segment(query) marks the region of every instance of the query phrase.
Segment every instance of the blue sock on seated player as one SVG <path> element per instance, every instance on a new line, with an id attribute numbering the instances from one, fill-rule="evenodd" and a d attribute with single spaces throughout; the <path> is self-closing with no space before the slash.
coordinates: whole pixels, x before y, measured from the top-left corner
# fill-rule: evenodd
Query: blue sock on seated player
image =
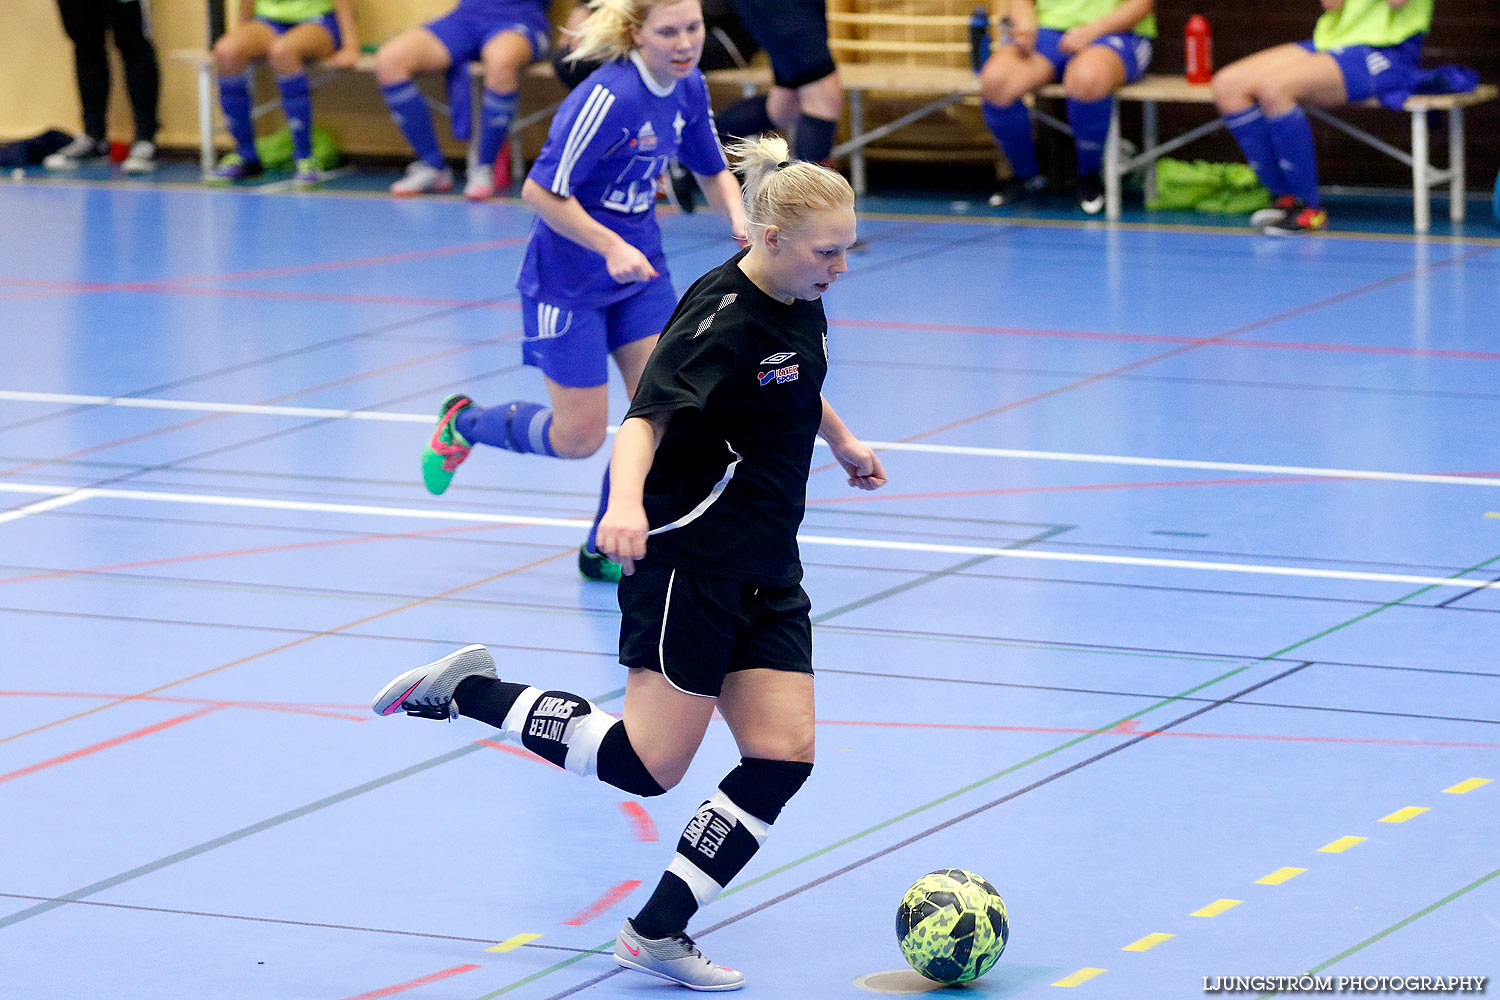
<path id="1" fill-rule="evenodd" d="M 1314 207 L 1319 205 L 1315 144 L 1310 124 L 1301 107 L 1296 107 L 1282 115 L 1266 118 L 1268 132 L 1278 165 L 1285 178 L 1288 192 L 1301 202 Z"/>
<path id="2" fill-rule="evenodd" d="M 1040 174 L 1032 132 L 1032 125 L 1029 112 L 1025 105 L 1018 101 L 1008 105 L 998 105 L 982 101 L 982 117 L 996 141 L 1002 148 L 1016 178 L 1024 181 Z"/>
<path id="3" fill-rule="evenodd" d="M 503 94 L 486 88 L 482 103 L 481 126 L 477 149 L 478 164 L 481 169 L 487 169 L 492 167 L 508 134 L 518 103 L 518 92 Z"/>
<path id="4" fill-rule="evenodd" d="M 414 81 L 409 80 L 401 83 L 382 86 L 381 92 L 394 119 L 419 159 L 436 169 L 441 170 L 445 165 L 440 145 L 435 132 L 430 114 L 420 89 Z"/>
<path id="5" fill-rule="evenodd" d="M 1077 152 L 1077 172 L 1080 176 L 1100 174 L 1102 164 L 1104 147 L 1108 134 L 1113 103 L 1113 97 L 1087 103 L 1069 97 L 1066 103 L 1067 119 L 1074 132 L 1075 147 Z"/>
<path id="6" fill-rule="evenodd" d="M 312 154 L 311 125 L 312 108 L 308 80 L 304 72 L 276 77 L 284 113 L 293 142 L 294 159 L 299 161 L 310 158 Z"/>
<path id="7" fill-rule="evenodd" d="M 240 74 L 219 77 L 220 104 L 225 116 L 226 124 L 236 144 L 236 150 L 246 162 L 259 163 L 255 145 L 255 133 L 252 114 L 252 100 L 250 90 L 250 76 L 248 70 Z"/>
<path id="8" fill-rule="evenodd" d="M 1273 198 L 1290 193 L 1287 179 L 1278 162 L 1267 121 L 1258 105 L 1253 105 L 1246 110 L 1223 116 L 1222 120 L 1235 139 L 1256 176 L 1270 192 Z"/>
<path id="9" fill-rule="evenodd" d="M 481 443 L 520 453 L 530 453 L 558 457 L 550 442 L 550 429 L 553 418 L 552 410 L 540 404 L 518 400 L 496 406 L 482 407 L 475 404 L 459 412 L 454 421 L 455 428 L 462 437 L 471 443 Z"/>

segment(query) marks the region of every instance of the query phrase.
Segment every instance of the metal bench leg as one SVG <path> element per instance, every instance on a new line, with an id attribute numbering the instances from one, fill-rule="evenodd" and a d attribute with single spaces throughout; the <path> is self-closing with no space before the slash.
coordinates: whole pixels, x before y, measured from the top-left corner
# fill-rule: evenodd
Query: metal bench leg
<path id="1" fill-rule="evenodd" d="M 1412 121 L 1412 153 L 1414 220 L 1415 232 L 1426 233 L 1430 230 L 1430 186 L 1428 174 L 1430 167 L 1430 158 L 1428 125 L 1425 111 L 1413 111 L 1411 115 Z"/>
<path id="2" fill-rule="evenodd" d="M 851 141 L 856 142 L 862 137 L 864 130 L 863 103 L 863 93 L 859 90 L 850 90 L 849 95 L 849 113 Z M 851 154 L 851 185 L 855 193 L 860 196 L 865 195 L 867 189 L 865 165 L 865 158 L 862 145 L 856 145 Z"/>
<path id="3" fill-rule="evenodd" d="M 1465 141 L 1463 108 L 1454 108 L 1449 110 L 1450 219 L 1455 222 L 1463 222 L 1466 215 Z"/>
<path id="4" fill-rule="evenodd" d="M 1106 201 L 1106 217 L 1113 221 L 1120 219 L 1122 210 L 1120 163 L 1120 139 L 1119 100 L 1112 100 L 1110 124 L 1104 151 L 1104 174 Z"/>
<path id="5" fill-rule="evenodd" d="M 199 123 L 200 167 L 204 175 L 211 173 L 214 167 L 212 73 L 212 67 L 210 61 L 199 62 L 197 76 L 197 88 Z"/>
<path id="6" fill-rule="evenodd" d="M 1143 127 L 1142 150 L 1154 150 L 1157 146 L 1158 134 L 1157 101 L 1142 101 Z M 1154 156 L 1147 165 L 1144 177 L 1144 200 L 1147 205 L 1157 197 L 1156 179 L 1157 175 L 1156 159 Z"/>

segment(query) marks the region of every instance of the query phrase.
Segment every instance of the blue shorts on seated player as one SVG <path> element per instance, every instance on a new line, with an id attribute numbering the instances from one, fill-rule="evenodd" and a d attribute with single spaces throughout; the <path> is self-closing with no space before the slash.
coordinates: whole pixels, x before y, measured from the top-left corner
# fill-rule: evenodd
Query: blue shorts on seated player
<path id="1" fill-rule="evenodd" d="M 1149 67 L 1153 53 L 1152 39 L 1133 33 L 1114 33 L 1100 36 L 1090 46 L 1104 46 L 1114 52 L 1120 59 L 1125 68 L 1125 83 L 1134 83 L 1144 75 Z M 1035 51 L 1053 63 L 1058 80 L 1062 79 L 1068 63 L 1074 56 L 1060 51 L 1059 44 L 1065 32 L 1056 29 L 1038 28 Z"/>
<path id="2" fill-rule="evenodd" d="M 1391 110 L 1399 110 L 1415 88 L 1420 73 L 1419 62 L 1424 36 L 1419 34 L 1391 46 L 1352 45 L 1325 51 L 1337 63 L 1344 80 L 1348 102 L 1357 103 L 1374 97 Z M 1308 52 L 1318 52 L 1313 39 L 1297 43 Z"/>

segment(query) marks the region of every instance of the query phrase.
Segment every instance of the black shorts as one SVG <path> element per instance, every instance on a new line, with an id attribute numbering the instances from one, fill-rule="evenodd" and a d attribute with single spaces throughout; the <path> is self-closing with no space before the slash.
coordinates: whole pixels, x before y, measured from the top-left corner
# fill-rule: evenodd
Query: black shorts
<path id="1" fill-rule="evenodd" d="M 742 23 L 769 57 L 776 86 L 793 89 L 818 81 L 834 72 L 836 67 L 828 45 L 826 0 L 732 0 L 732 4 Z"/>
<path id="2" fill-rule="evenodd" d="M 621 612 L 620 662 L 625 666 L 660 671 L 675 688 L 697 696 L 718 697 L 726 674 L 755 667 L 812 674 L 810 602 L 802 587 L 761 587 L 662 565 L 648 559 L 636 564 L 634 573 L 621 579 L 617 596 Z"/>

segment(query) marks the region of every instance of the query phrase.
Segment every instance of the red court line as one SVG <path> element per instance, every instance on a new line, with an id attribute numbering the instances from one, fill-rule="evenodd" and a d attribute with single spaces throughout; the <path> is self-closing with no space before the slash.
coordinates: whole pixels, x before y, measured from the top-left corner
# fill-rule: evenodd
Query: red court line
<path id="1" fill-rule="evenodd" d="M 1207 345 L 1275 350 L 1294 350 L 1342 353 L 1360 353 L 1481 360 L 1500 360 L 1500 352 L 1418 348 L 1382 345 L 1342 344 L 1326 342 L 1273 341 L 1269 340 L 1237 340 L 1219 343 L 1217 338 L 1058 329 L 844 319 L 830 319 L 829 325 L 917 332 L 947 332 L 963 334 L 1083 340 L 1129 343 L 1150 343 L 1195 346 Z"/>
<path id="2" fill-rule="evenodd" d="M 333 709 L 358 710 L 366 706 L 342 705 L 324 705 L 208 699 L 164 696 L 136 697 L 134 700 L 172 704 L 189 704 L 219 708 L 235 708 L 303 715 L 359 722 L 365 722 L 372 717 L 367 711 L 356 714 L 346 711 L 333 711 Z M 105 700 L 126 698 L 131 696 L 114 693 L 0 690 L 0 697 L 28 697 L 96 700 Z"/>
<path id="3" fill-rule="evenodd" d="M 147 696 L 248 663 L 387 617 L 450 597 L 454 595 L 573 555 L 573 549 L 540 558 L 508 570 L 502 571 L 396 607 L 382 611 L 239 658 L 110 702 L 0 738 L 1 744 Z"/>
<path id="4" fill-rule="evenodd" d="M 447 969 L 404 983 L 357 995 L 345 1000 L 375 1000 L 431 983 L 443 980 L 459 974 L 481 968 L 479 964 L 465 964 Z"/>
<path id="5" fill-rule="evenodd" d="M 1173 730 L 1143 730 L 1123 724 L 1105 730 L 1071 727 L 1011 726 L 854 720 L 832 720 L 818 719 L 816 725 L 863 727 L 961 730 L 966 731 L 1056 734 L 1092 734 L 1145 735 L 1177 738 L 1357 745 L 1479 749 L 1500 749 L 1500 744 L 1477 742 L 1432 741 L 1398 739 L 1260 734 L 1193 732 Z"/>
<path id="6" fill-rule="evenodd" d="M 652 818 L 639 803 L 627 800 L 618 803 L 620 809 L 632 823 L 636 839 L 641 842 L 655 842 L 659 840 L 657 828 Z"/>
<path id="7" fill-rule="evenodd" d="M 148 290 L 173 285 L 252 280 L 275 277 L 296 276 L 432 259 L 469 253 L 479 252 L 524 244 L 529 240 L 529 234 L 488 241 L 366 257 L 227 273 L 218 275 L 185 276 L 109 286 L 121 290 Z"/>
<path id="8" fill-rule="evenodd" d="M 1406 282 L 1416 275 L 1447 267 L 1479 254 L 1493 252 L 1490 247 L 1481 247 L 1449 257 L 1442 261 L 1363 285 L 1250 322 L 1213 336 L 1187 341 L 1177 347 L 1080 379 L 1059 387 L 1016 400 L 902 439 L 903 443 L 911 443 L 1008 412 L 1113 378 L 1204 347 L 1223 344 L 1243 334 L 1305 315 L 1377 290 Z"/>
<path id="9" fill-rule="evenodd" d="M 1011 494 L 1057 493 L 1133 489 L 1305 482 L 1320 482 L 1334 480 L 1347 480 L 1351 477 L 1321 476 L 1267 476 L 1239 478 L 1171 481 L 1080 484 L 1061 486 L 1026 487 L 902 494 L 888 494 L 880 493 L 807 500 L 807 506 L 902 500 L 919 500 L 993 496 Z"/>
<path id="10" fill-rule="evenodd" d="M 596 918 L 621 901 L 642 884 L 639 880 L 627 880 L 618 883 L 609 889 L 603 896 L 588 907 L 561 923 L 568 926 L 580 926 Z"/>
<path id="11" fill-rule="evenodd" d="M 84 575 L 103 574 L 141 568 L 175 565 L 215 559 L 296 551 L 386 540 L 409 539 L 493 529 L 510 526 L 495 524 L 479 524 L 448 527 L 396 533 L 374 533 L 334 539 L 322 539 L 293 543 L 200 553 L 74 569 L 31 574 L 23 576 L 0 578 L 0 586 L 13 583 L 30 582 Z"/>
<path id="12" fill-rule="evenodd" d="M 564 770 L 551 762 L 521 747 L 514 747 L 501 742 L 487 739 L 481 739 L 474 741 L 478 744 L 490 747 L 512 755 L 521 757 L 530 761 L 559 770 Z"/>
<path id="13" fill-rule="evenodd" d="M 196 711 L 170 719 L 34 764 L 0 775 L 1 783 L 84 757 L 176 726 L 219 710 L 218 706 L 207 706 Z"/>

